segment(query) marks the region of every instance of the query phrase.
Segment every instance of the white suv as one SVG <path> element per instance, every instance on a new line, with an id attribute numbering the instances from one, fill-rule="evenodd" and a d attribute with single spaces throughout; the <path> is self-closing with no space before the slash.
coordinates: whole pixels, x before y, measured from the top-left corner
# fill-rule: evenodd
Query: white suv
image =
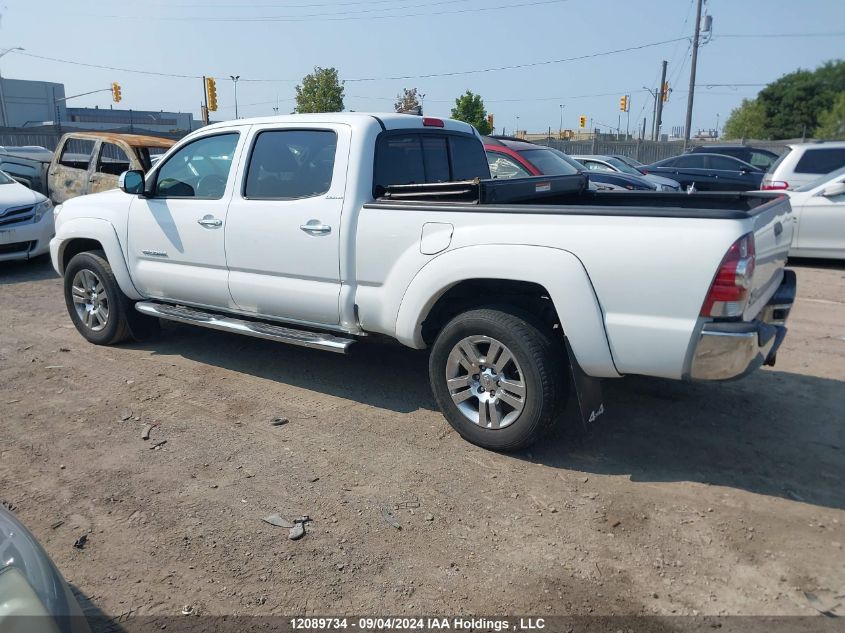
<path id="1" fill-rule="evenodd" d="M 826 174 L 845 166 L 845 142 L 810 143 L 790 144 L 787 151 L 776 161 L 771 165 L 763 178 L 761 188 L 765 190 L 779 190 L 788 189 L 792 190 L 807 184 Z"/>

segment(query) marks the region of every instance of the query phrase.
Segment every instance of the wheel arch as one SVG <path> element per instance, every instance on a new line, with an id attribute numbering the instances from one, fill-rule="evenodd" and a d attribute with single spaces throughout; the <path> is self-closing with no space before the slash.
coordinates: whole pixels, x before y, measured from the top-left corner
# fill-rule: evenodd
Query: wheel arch
<path id="1" fill-rule="evenodd" d="M 105 254 L 118 284 L 123 293 L 131 299 L 138 300 L 143 298 L 132 282 L 123 252 L 114 226 L 106 220 L 91 218 L 76 218 L 61 224 L 59 234 L 57 235 L 58 245 L 54 259 L 54 266 L 59 273 L 63 275 L 69 260 L 78 253 L 95 250 L 102 250 Z"/>
<path id="2" fill-rule="evenodd" d="M 588 375 L 599 377 L 618 377 L 604 327 L 603 311 L 582 262 L 571 252 L 553 248 L 527 245 L 479 245 L 452 250 L 432 260 L 417 273 L 404 293 L 396 318 L 396 339 L 412 348 L 425 348 L 445 322 L 444 315 L 452 314 L 456 306 L 461 310 L 487 305 L 505 303 L 525 310 L 547 322 L 556 318 L 568 340 L 575 358 Z M 507 301 L 497 300 L 498 289 Z"/>

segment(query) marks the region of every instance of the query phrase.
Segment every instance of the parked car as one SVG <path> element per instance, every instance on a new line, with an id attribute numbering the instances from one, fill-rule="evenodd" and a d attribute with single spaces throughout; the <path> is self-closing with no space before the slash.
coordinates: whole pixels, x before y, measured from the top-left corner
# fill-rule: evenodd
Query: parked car
<path id="1" fill-rule="evenodd" d="M 554 176 L 559 175 L 570 175 L 582 172 L 587 174 L 590 182 L 603 189 L 610 187 L 616 190 L 643 190 L 654 191 L 656 186 L 642 179 L 623 174 L 602 172 L 588 173 L 586 167 L 562 152 L 553 148 L 538 145 L 518 139 L 495 137 L 484 137 L 484 142 L 492 177 L 497 178 L 521 178 L 540 175 Z"/>
<path id="2" fill-rule="evenodd" d="M 174 144 L 174 140 L 149 136 L 103 132 L 80 132 L 66 134 L 61 138 L 56 152 L 48 156 L 22 148 L 17 152 L 10 148 L 4 153 L 0 152 L 0 168 L 23 184 L 49 197 L 56 205 L 73 197 L 117 188 L 119 174 L 130 169 L 146 171 L 151 167 L 153 157 L 164 152 Z"/>
<path id="3" fill-rule="evenodd" d="M 764 171 L 768 169 L 779 157 L 779 154 L 763 148 L 757 148 L 740 144 L 707 144 L 692 147 L 689 151 L 691 153 L 705 153 L 725 155 L 733 157 L 750 164 Z"/>
<path id="4" fill-rule="evenodd" d="M 82 336 L 93 344 L 111 345 L 150 333 L 164 319 L 334 352 L 345 352 L 372 333 L 390 337 L 411 348 L 430 348 L 429 378 L 436 402 L 451 425 L 467 440 L 492 450 L 514 450 L 532 444 L 557 422 L 570 393 L 583 421 L 594 421 L 604 410 L 597 379 L 639 374 L 678 379 L 725 379 L 741 376 L 774 359 L 795 292 L 795 275 L 783 269 L 793 231 L 788 197 L 766 192 L 729 196 L 636 192 L 590 192 L 584 174 L 492 180 L 483 144 L 473 126 L 457 121 L 398 114 L 326 113 L 239 120 L 207 126 L 185 137 L 147 173 L 126 171 L 119 190 L 71 199 L 58 209 L 56 237 L 51 241 L 52 264 L 62 277 L 68 315 Z"/>
<path id="5" fill-rule="evenodd" d="M 90 633 L 90 629 L 77 600 L 64 578 L 37 540 L 12 513 L 0 504 L 0 631 L 14 633 L 18 632 L 37 633 Z"/>
<path id="6" fill-rule="evenodd" d="M 675 180 L 654 174 L 644 174 L 624 161 L 611 156 L 603 155 L 574 155 L 571 157 L 586 167 L 591 173 L 595 171 L 604 172 L 622 173 L 642 178 L 656 185 L 658 191 L 680 191 L 680 184 Z"/>
<path id="7" fill-rule="evenodd" d="M 50 200 L 43 195 L 28 188 L 14 180 L 8 175 L 0 170 L 0 261 L 32 258 L 49 252 L 49 240 L 54 236 L 53 206 Z"/>
<path id="8" fill-rule="evenodd" d="M 687 153 L 650 164 L 643 169 L 646 173 L 659 175 L 671 178 L 679 183 L 685 189 L 693 185 L 696 190 L 705 191 L 741 191 L 758 190 L 763 177 L 763 171 L 749 164 L 735 158 L 718 154 L 698 153 Z"/>
<path id="9" fill-rule="evenodd" d="M 786 152 L 774 163 L 768 169 L 762 182 L 762 190 L 779 190 L 796 189 L 812 182 L 818 178 L 845 166 L 845 142 L 810 143 L 790 144 Z"/>
<path id="10" fill-rule="evenodd" d="M 845 259 L 845 166 L 836 171 L 788 193 L 793 210 L 795 225 L 790 256 Z"/>

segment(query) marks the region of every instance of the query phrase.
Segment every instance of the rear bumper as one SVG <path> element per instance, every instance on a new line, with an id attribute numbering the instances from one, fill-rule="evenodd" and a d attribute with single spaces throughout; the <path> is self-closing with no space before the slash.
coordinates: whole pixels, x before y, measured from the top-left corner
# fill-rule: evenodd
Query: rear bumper
<path id="1" fill-rule="evenodd" d="M 777 351 L 785 337 L 787 330 L 785 323 L 795 299 L 796 279 L 794 271 L 785 270 L 781 285 L 755 320 L 748 322 L 722 322 L 706 323 L 703 327 L 692 358 L 689 377 L 698 380 L 723 380 L 740 378 L 765 365 L 774 365 Z"/>

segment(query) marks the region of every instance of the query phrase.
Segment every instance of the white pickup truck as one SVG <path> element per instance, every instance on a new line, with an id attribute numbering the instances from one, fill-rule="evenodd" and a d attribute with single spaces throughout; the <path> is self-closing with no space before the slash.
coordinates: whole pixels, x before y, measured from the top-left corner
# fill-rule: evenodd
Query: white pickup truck
<path id="1" fill-rule="evenodd" d="M 788 198 L 772 193 L 697 194 L 588 192 L 584 175 L 491 180 L 481 140 L 474 128 L 461 122 L 409 115 L 345 113 L 300 115 L 234 121 L 208 126 L 179 141 L 147 174 L 125 171 L 118 190 L 75 198 L 58 207 L 51 251 L 54 268 L 63 276 L 67 309 L 79 332 L 93 344 L 113 344 L 152 333 L 163 319 L 341 353 L 374 334 L 390 336 L 410 348 L 430 348 L 430 381 L 437 403 L 452 426 L 469 441 L 499 451 L 530 446 L 558 419 L 569 396 L 576 397 L 583 418 L 592 420 L 603 412 L 597 379 L 636 374 L 677 379 L 729 379 L 773 362 L 795 294 L 795 275 L 784 266 L 793 231 Z"/>

